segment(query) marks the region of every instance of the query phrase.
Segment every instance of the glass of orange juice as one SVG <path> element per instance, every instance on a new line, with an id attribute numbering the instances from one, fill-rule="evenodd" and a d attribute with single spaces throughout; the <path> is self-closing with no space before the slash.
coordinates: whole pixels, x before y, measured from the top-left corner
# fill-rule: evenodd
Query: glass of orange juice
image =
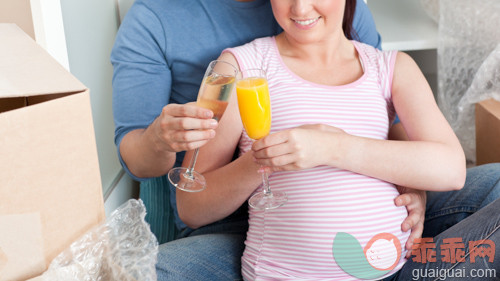
<path id="1" fill-rule="evenodd" d="M 197 106 L 212 110 L 215 119 L 219 121 L 226 109 L 231 92 L 232 93 L 238 72 L 237 68 L 230 63 L 220 60 L 214 60 L 209 63 L 200 87 L 197 99 Z M 194 170 L 195 165 L 199 150 L 197 147 L 188 167 L 179 167 L 171 169 L 168 174 L 169 181 L 178 189 L 189 192 L 198 192 L 206 189 L 206 181 L 204 176 Z"/>
<path id="2" fill-rule="evenodd" d="M 265 137 L 269 134 L 271 126 L 271 107 L 269 91 L 266 73 L 263 69 L 248 69 L 240 71 L 238 80 L 236 83 L 236 88 L 239 111 L 243 125 L 249 137 L 255 140 Z M 251 207 L 258 209 L 273 209 L 282 206 L 287 200 L 287 195 L 283 192 L 271 192 L 267 173 L 263 171 L 262 175 L 263 183 L 262 185 L 263 191 L 255 194 L 250 198 L 248 202 Z"/>

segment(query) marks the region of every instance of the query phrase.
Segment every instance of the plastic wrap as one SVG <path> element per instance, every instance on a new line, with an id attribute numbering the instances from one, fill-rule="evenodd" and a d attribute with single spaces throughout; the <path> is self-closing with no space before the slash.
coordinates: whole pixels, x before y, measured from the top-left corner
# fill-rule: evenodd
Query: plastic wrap
<path id="1" fill-rule="evenodd" d="M 469 162 L 475 163 L 475 133 L 474 103 L 490 98 L 499 99 L 500 86 L 499 81 L 499 75 L 500 61 L 499 57 L 500 31 L 499 27 L 500 1 L 496 0 L 482 0 L 479 5 L 478 1 L 462 0 L 433 0 L 439 2 L 438 75 L 438 87 L 437 100 L 440 108 L 459 138 Z"/>
<path id="2" fill-rule="evenodd" d="M 54 259 L 45 273 L 41 276 L 41 280 L 54 281 L 134 281 L 156 281 L 156 272 L 155 268 L 158 250 L 158 243 L 145 220 L 145 208 L 141 200 L 130 199 L 111 214 L 105 223 L 95 228 L 87 233 Z"/>
<path id="3" fill-rule="evenodd" d="M 458 116 L 456 121 L 453 125 L 456 133 L 459 137 L 467 157 L 471 163 L 476 163 L 475 144 L 475 104 L 486 99 L 493 98 L 500 101 L 500 44 L 498 44 L 494 51 L 487 57 L 477 72 L 470 86 L 464 95 L 459 101 L 457 110 L 458 112 Z"/>
<path id="4" fill-rule="evenodd" d="M 420 0 L 421 5 L 426 13 L 431 17 L 434 21 L 439 22 L 439 0 Z"/>

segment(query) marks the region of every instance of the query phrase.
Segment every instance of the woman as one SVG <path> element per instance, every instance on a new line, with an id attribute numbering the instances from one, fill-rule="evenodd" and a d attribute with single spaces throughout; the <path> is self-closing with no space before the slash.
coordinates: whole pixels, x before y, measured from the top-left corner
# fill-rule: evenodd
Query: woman
<path id="1" fill-rule="evenodd" d="M 406 210 L 394 206 L 393 200 L 398 194 L 394 184 L 418 189 L 443 191 L 461 189 L 465 180 L 465 158 L 457 138 L 436 105 L 430 88 L 419 69 L 409 56 L 396 52 L 382 52 L 350 39 L 352 18 L 356 2 L 347 0 L 315 1 L 272 0 L 273 13 L 284 31 L 277 36 L 258 39 L 246 45 L 226 50 L 219 58 L 230 62 L 242 69 L 261 67 L 267 71 L 272 103 L 273 121 L 270 135 L 252 143 L 242 127 L 234 94 L 218 128 L 216 137 L 201 149 L 196 170 L 204 173 L 208 183 L 205 191 L 198 193 L 178 193 L 177 198 L 180 217 L 189 227 L 196 228 L 227 216 L 239 207 L 255 192 L 260 192 L 261 176 L 255 172 L 262 165 L 275 172 L 269 180 L 273 189 L 287 192 L 290 200 L 279 209 L 264 212 L 250 209 L 249 228 L 242 264 L 243 277 L 250 280 L 262 278 L 287 279 L 349 280 L 358 273 L 347 272 L 341 257 L 335 253 L 335 240 L 345 233 L 355 238 L 365 250 L 364 257 L 369 258 L 374 250 L 389 253 L 396 248 L 397 260 L 384 268 L 394 256 L 380 257 L 381 261 L 371 263 L 377 278 L 392 275 L 406 263 L 401 246 L 406 243 L 408 232 L 402 232 L 400 226 L 406 215 Z M 396 111 L 410 138 L 408 142 L 387 141 L 388 129 Z M 392 235 L 387 243 L 374 243 L 379 234 Z M 242 156 L 231 163 L 232 154 L 238 145 Z"/>

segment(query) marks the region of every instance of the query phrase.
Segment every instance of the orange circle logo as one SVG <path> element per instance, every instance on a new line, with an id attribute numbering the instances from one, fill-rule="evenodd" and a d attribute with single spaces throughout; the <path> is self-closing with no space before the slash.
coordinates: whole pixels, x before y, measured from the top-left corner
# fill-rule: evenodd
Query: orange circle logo
<path id="1" fill-rule="evenodd" d="M 371 238 L 363 250 L 366 258 L 372 267 L 378 270 L 391 270 L 395 268 L 399 261 L 402 253 L 401 245 L 398 239 L 395 235 L 388 233 L 380 233 Z"/>

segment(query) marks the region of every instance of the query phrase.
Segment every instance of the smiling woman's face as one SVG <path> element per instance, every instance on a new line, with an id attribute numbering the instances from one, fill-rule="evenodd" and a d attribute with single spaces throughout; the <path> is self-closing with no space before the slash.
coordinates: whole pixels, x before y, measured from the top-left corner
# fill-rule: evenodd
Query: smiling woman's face
<path id="1" fill-rule="evenodd" d="M 296 40 L 297 42 L 306 43 L 320 41 L 330 37 L 332 33 L 342 32 L 342 24 L 345 6 L 345 0 L 271 0 L 272 7 L 274 15 L 277 21 L 286 33 L 287 38 Z"/>

